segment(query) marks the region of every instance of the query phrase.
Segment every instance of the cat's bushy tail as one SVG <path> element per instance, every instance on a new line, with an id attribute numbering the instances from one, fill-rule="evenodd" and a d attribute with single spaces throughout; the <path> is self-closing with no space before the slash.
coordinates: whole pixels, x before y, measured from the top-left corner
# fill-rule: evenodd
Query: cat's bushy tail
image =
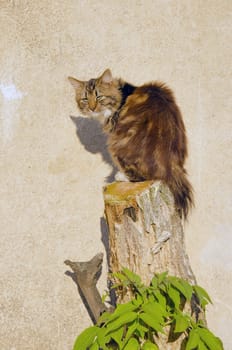
<path id="1" fill-rule="evenodd" d="M 186 219 L 190 210 L 194 205 L 193 192 L 192 186 L 188 180 L 186 174 L 186 172 L 184 168 L 175 167 L 172 171 L 172 173 L 169 177 L 167 181 L 168 184 L 174 196 L 175 203 L 178 210 L 180 211 L 181 217 L 183 217 Z"/>

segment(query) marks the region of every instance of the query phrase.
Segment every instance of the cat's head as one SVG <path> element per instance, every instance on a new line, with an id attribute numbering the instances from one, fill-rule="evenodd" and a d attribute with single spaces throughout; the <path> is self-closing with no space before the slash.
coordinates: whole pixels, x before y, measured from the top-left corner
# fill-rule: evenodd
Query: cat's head
<path id="1" fill-rule="evenodd" d="M 119 82 L 117 79 L 113 79 L 111 72 L 108 68 L 100 77 L 86 81 L 81 81 L 71 77 L 68 78 L 70 82 L 74 88 L 76 92 L 76 99 L 78 107 L 82 114 L 91 117 L 98 119 L 103 125 L 107 120 L 110 117 L 116 112 L 120 105 L 121 101 L 121 93 L 119 89 Z"/>

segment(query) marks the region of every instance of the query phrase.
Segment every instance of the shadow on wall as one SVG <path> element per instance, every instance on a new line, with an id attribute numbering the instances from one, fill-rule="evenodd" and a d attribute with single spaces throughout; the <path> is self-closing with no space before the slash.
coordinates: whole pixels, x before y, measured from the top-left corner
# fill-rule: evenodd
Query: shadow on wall
<path id="1" fill-rule="evenodd" d="M 99 152 L 102 156 L 103 161 L 110 165 L 112 168 L 110 175 L 106 177 L 106 183 L 110 183 L 114 181 L 114 177 L 117 171 L 117 170 L 112 161 L 107 148 L 107 136 L 103 133 L 102 128 L 99 122 L 93 119 L 90 119 L 79 116 L 78 117 L 70 116 L 71 120 L 75 124 L 76 128 L 76 134 L 78 138 L 87 151 L 93 154 L 98 154 Z"/>
<path id="2" fill-rule="evenodd" d="M 111 273 L 112 272 L 110 266 L 110 247 L 109 236 L 109 232 L 106 220 L 104 217 L 101 217 L 100 221 L 101 231 L 102 236 L 101 239 L 103 244 L 105 248 L 107 263 L 108 268 L 108 272 Z M 115 289 L 112 288 L 113 283 L 111 279 L 109 277 L 107 280 L 108 288 L 110 299 L 110 304 L 114 306 L 116 306 L 117 297 L 116 296 Z"/>
<path id="3" fill-rule="evenodd" d="M 91 119 L 86 118 L 79 116 L 78 117 L 70 116 L 70 117 L 76 128 L 76 134 L 81 143 L 89 153 L 96 154 L 100 153 L 102 157 L 103 161 L 110 165 L 112 168 L 110 175 L 106 177 L 106 183 L 110 183 L 114 181 L 114 177 L 117 171 L 117 170 L 112 161 L 107 149 L 107 136 L 103 133 L 102 128 L 98 121 Z M 109 240 L 108 229 L 106 221 L 104 217 L 101 217 L 100 220 L 101 240 L 105 248 L 106 256 L 108 265 L 109 267 Z"/>
<path id="4" fill-rule="evenodd" d="M 101 235 L 102 233 L 101 239 L 103 244 L 105 248 L 106 253 L 107 265 L 108 266 L 110 266 L 110 258 L 109 254 L 110 250 L 109 235 L 109 233 L 107 223 L 105 218 L 103 217 L 100 218 Z"/>

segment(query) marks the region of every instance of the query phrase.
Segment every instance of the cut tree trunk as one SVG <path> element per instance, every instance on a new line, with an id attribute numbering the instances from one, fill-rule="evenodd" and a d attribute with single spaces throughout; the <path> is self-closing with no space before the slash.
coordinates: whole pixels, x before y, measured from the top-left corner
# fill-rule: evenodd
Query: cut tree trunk
<path id="1" fill-rule="evenodd" d="M 112 272 L 116 272 L 125 266 L 140 275 L 145 283 L 149 282 L 155 273 L 167 271 L 171 274 L 188 280 L 191 283 L 195 284 L 196 280 L 192 271 L 185 247 L 184 236 L 182 221 L 174 205 L 174 198 L 168 187 L 160 181 L 153 182 L 148 181 L 139 183 L 123 182 L 114 183 L 105 187 L 104 192 L 105 209 L 106 219 L 109 227 L 110 257 L 110 268 Z"/>
<path id="2" fill-rule="evenodd" d="M 109 241 L 110 247 L 109 252 L 110 272 L 118 272 L 124 267 L 128 268 L 141 277 L 142 281 L 146 284 L 150 282 L 155 273 L 167 271 L 172 275 L 188 280 L 192 284 L 196 284 L 196 280 L 190 265 L 189 259 L 186 253 L 182 221 L 174 204 L 174 198 L 168 187 L 161 181 L 148 181 L 140 183 L 122 182 L 110 184 L 104 188 L 105 214 L 109 229 Z M 166 338 L 161 336 L 156 341 L 160 349 L 171 350 L 180 349 L 183 338 L 175 339 L 169 339 L 168 344 Z M 117 303 L 122 303 L 128 300 L 128 295 L 124 295 L 118 289 L 117 294 Z M 190 305 L 187 305 L 186 311 L 191 309 Z"/>
<path id="3" fill-rule="evenodd" d="M 190 265 L 189 259 L 186 253 L 182 221 L 175 207 L 173 196 L 168 187 L 161 181 L 148 181 L 139 183 L 119 182 L 108 185 L 104 189 L 105 213 L 109 231 L 109 272 L 119 272 L 124 266 L 141 276 L 142 281 L 147 285 L 155 274 L 167 271 L 172 275 L 188 280 L 192 284 L 196 284 L 196 280 Z M 112 312 L 112 308 L 107 308 L 102 301 L 96 285 L 101 272 L 103 254 L 99 253 L 88 262 L 72 262 L 66 259 L 65 264 L 71 267 L 74 273 L 72 277 L 78 285 L 80 293 L 95 324 L 101 313 L 107 310 Z M 182 349 L 183 336 L 178 338 L 167 326 L 168 340 L 166 336 L 161 335 L 154 339 L 161 350 L 178 350 Z M 195 313 L 196 317 L 204 320 L 204 313 L 200 309 L 195 298 L 190 305 L 185 306 L 185 311 Z M 124 295 L 118 289 L 117 293 L 117 304 L 127 301 L 129 295 Z"/>

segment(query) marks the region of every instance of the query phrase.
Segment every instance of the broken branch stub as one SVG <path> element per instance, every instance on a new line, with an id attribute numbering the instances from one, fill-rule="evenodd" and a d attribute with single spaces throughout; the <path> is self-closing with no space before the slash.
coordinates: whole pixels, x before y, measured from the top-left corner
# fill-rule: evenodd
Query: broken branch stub
<path id="1" fill-rule="evenodd" d="M 96 323 L 99 317 L 103 312 L 108 309 L 102 301 L 101 297 L 96 285 L 101 273 L 103 258 L 103 254 L 99 253 L 93 257 L 90 261 L 84 262 L 73 262 L 67 259 L 64 263 L 69 266 L 73 269 L 75 279 L 78 285 L 90 311 L 94 323 Z"/>

